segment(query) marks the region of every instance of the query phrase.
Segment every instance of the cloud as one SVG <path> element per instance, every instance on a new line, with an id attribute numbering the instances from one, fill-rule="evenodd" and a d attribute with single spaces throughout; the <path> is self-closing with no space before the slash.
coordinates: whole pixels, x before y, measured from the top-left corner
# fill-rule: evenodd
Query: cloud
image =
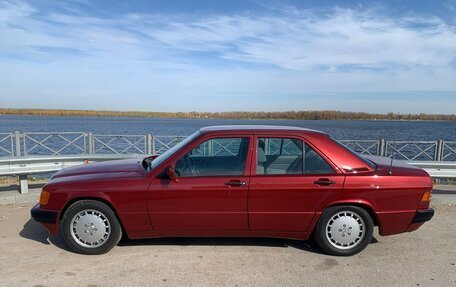
<path id="1" fill-rule="evenodd" d="M 447 25 L 438 19 L 403 18 L 395 19 L 375 16 L 373 12 L 360 13 L 345 9 L 335 9 L 330 14 L 322 16 L 309 13 L 299 14 L 294 13 L 276 16 L 219 16 L 187 22 L 172 22 L 158 30 L 150 30 L 147 35 L 174 49 L 203 51 L 207 52 L 214 51 L 218 52 L 222 58 L 235 61 L 273 65 L 280 69 L 303 70 L 326 68 L 333 71 L 341 67 L 380 68 L 384 69 L 413 68 L 417 66 L 437 67 L 446 66 L 455 60 L 456 40 L 455 28 Z"/>
<path id="2" fill-rule="evenodd" d="M 341 66 L 348 66 L 365 68 L 374 67 L 387 68 L 425 66 L 447 66 L 456 59 L 456 27 L 448 25 L 438 18 L 424 18 L 414 17 L 390 18 L 384 15 L 376 15 L 376 10 L 363 12 L 347 9 L 330 9 L 327 13 L 314 14 L 310 11 L 299 11 L 290 8 L 282 9 L 280 13 L 271 15 L 259 15 L 247 13 L 240 15 L 201 15 L 125 14 L 118 18 L 103 18 L 84 15 L 72 15 L 54 12 L 47 15 L 33 16 L 39 10 L 24 2 L 15 5 L 9 2 L 5 2 L 0 20 L 6 28 L 7 43 L 20 39 L 14 49 L 41 47 L 77 49 L 97 53 L 107 53 L 118 50 L 112 45 L 117 45 L 124 49 L 128 44 L 142 50 L 157 51 L 167 50 L 178 54 L 197 52 L 211 53 L 216 60 L 225 60 L 261 64 L 270 64 L 282 69 L 302 70 L 329 67 L 333 70 Z M 8 34 L 12 31 L 17 32 L 22 31 L 25 35 L 19 37 Z"/>
<path id="3" fill-rule="evenodd" d="M 288 6 L 233 14 L 183 13 L 179 14 L 124 12 L 120 14 L 99 16 L 77 6 L 50 9 L 25 2 L 2 1 L 0 5 L 0 63 L 3 68 L 0 74 L 0 98 L 7 92 L 25 98 L 30 91 L 44 95 L 72 94 L 83 90 L 85 94 L 104 95 L 99 104 L 110 95 L 130 92 L 159 99 L 158 94 L 175 95 L 179 98 L 190 98 L 199 95 L 207 97 L 214 96 L 226 104 L 225 109 L 240 108 L 230 100 L 230 95 L 243 95 L 247 98 L 258 99 L 275 97 L 289 99 L 300 97 L 299 102 L 309 102 L 311 96 L 340 100 L 347 99 L 346 109 L 351 109 L 347 93 L 365 93 L 365 104 L 378 93 L 417 92 L 424 94 L 431 92 L 456 92 L 456 27 L 435 16 L 427 17 L 414 15 L 392 16 L 381 10 L 329 8 L 323 11 L 311 11 Z M 267 101 L 259 108 L 272 109 L 278 105 L 272 101 Z M 1 103 L 8 104 L 11 100 L 0 99 Z M 173 109 L 172 104 L 166 105 L 162 108 Z M 30 89 L 17 89 L 23 85 Z M 188 109 L 187 105 L 176 109 Z M 317 106 L 324 108 L 321 101 Z M 192 108 L 199 109 L 197 103 Z"/>

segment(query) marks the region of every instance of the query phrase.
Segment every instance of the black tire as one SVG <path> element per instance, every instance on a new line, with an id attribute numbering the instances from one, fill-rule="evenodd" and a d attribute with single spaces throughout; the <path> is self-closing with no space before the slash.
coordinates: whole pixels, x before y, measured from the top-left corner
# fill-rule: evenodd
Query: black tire
<path id="1" fill-rule="evenodd" d="M 321 216 L 314 231 L 315 240 L 322 250 L 329 254 L 339 256 L 348 256 L 356 254 L 365 249 L 372 239 L 374 226 L 373 221 L 369 213 L 363 208 L 356 206 L 334 206 L 326 209 Z"/>
<path id="2" fill-rule="evenodd" d="M 72 204 L 66 211 L 63 216 L 60 229 L 65 242 L 74 252 L 89 255 L 93 255 L 104 254 L 113 248 L 120 240 L 122 236 L 122 229 L 115 213 L 110 207 L 100 201 L 92 200 L 81 200 Z M 76 229 L 77 222 L 73 225 L 72 221 L 78 216 L 79 220 L 87 215 L 85 222 L 89 223 L 83 225 L 89 227 L 82 227 L 83 221 L 78 221 L 81 227 Z M 103 237 L 98 241 L 84 241 L 82 237 L 89 237 L 89 235 L 96 238 Z M 78 235 L 79 230 L 81 234 L 81 239 Z M 91 221 L 95 221 L 95 226 Z M 87 228 L 92 228 L 92 230 L 87 230 Z"/>

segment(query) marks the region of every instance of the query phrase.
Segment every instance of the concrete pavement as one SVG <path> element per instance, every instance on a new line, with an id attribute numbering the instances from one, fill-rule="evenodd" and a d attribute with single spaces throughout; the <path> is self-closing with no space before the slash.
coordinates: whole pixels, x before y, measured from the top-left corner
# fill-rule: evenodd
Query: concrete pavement
<path id="1" fill-rule="evenodd" d="M 139 240 L 124 240 L 107 254 L 99 256 L 86 256 L 69 252 L 60 238 L 50 238 L 41 225 L 30 219 L 29 210 L 33 203 L 0 205 L 0 286 L 82 286 L 86 287 L 105 286 L 456 286 L 456 223 L 456 206 L 433 204 L 436 209 L 435 217 L 415 232 L 392 236 L 382 237 L 375 231 L 373 242 L 361 253 L 351 257 L 336 257 L 325 255 L 312 243 L 281 239 L 229 238 L 174 238 Z"/>

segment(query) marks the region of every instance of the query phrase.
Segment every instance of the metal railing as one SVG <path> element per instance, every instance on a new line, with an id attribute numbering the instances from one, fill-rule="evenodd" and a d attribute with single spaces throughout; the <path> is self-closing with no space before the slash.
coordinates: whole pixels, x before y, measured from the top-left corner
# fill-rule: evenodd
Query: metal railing
<path id="1" fill-rule="evenodd" d="M 455 161 L 456 159 L 456 141 L 442 141 L 442 146 L 441 150 L 442 150 L 439 160 L 446 161 Z"/>
<path id="2" fill-rule="evenodd" d="M 151 134 L 141 135 L 114 135 L 94 134 L 90 132 L 15 132 L 13 133 L 0 133 L 0 157 L 34 156 L 49 155 L 104 154 L 161 154 L 183 140 L 186 136 L 169 136 L 161 135 L 155 136 Z M 431 141 L 388 141 L 381 139 L 379 140 L 339 140 L 345 145 L 355 151 L 362 154 L 384 156 L 411 161 L 456 161 L 456 141 L 445 141 L 441 140 Z"/>
<path id="3" fill-rule="evenodd" d="M 76 154 L 86 154 L 87 152 L 86 142 L 87 142 L 86 138 L 87 134 L 83 132 L 58 132 L 53 133 L 33 132 L 27 132 L 22 134 L 23 143 L 22 150 L 24 156 L 35 155 L 53 155 Z M 15 133 L 15 135 L 22 136 Z"/>
<path id="4" fill-rule="evenodd" d="M 21 133 L 17 131 L 13 133 L 0 133 L 0 175 L 20 175 L 21 192 L 27 192 L 27 174 L 52 172 L 68 166 L 90 162 L 143 156 L 163 153 L 183 140 L 186 136 L 155 136 L 150 134 L 142 135 L 112 135 L 94 134 L 90 132 L 27 132 Z M 411 164 L 424 168 L 432 176 L 438 178 L 456 178 L 456 141 L 388 141 L 381 139 L 379 140 L 340 140 L 343 144 L 355 151 L 362 154 L 392 157 L 399 160 L 406 160 Z M 231 142 L 211 143 L 200 150 L 205 154 L 232 153 L 230 146 Z"/>
<path id="5" fill-rule="evenodd" d="M 411 161 L 456 161 L 456 142 L 439 140 L 435 141 L 386 141 L 383 139 L 379 140 L 342 140 L 340 141 L 348 147 L 357 152 L 362 154 L 392 157 L 395 159 Z"/>
<path id="6" fill-rule="evenodd" d="M 89 146 L 92 149 L 88 153 L 95 154 L 127 154 L 132 153 L 141 154 L 154 153 L 148 150 L 147 143 L 147 135 L 93 135 L 89 134 Z"/>
<path id="7" fill-rule="evenodd" d="M 151 141 L 151 145 L 150 150 L 152 154 L 160 154 L 166 151 L 186 138 L 186 136 L 155 136 L 149 135 L 149 137 Z"/>
<path id="8" fill-rule="evenodd" d="M 0 133 L 0 156 L 13 156 L 14 154 L 14 145 L 13 141 L 14 135 L 10 133 Z"/>
<path id="9" fill-rule="evenodd" d="M 36 156 L 47 155 L 55 156 L 60 155 L 93 154 L 160 154 L 167 150 L 185 138 L 185 136 L 152 136 L 151 134 L 143 135 L 116 135 L 94 134 L 90 132 L 16 132 L 12 133 L 0 133 L 0 157 Z"/>

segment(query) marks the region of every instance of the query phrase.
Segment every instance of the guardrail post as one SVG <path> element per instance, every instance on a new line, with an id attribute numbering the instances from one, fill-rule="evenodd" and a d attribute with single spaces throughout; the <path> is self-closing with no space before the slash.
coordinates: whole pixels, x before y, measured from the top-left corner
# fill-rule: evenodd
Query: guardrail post
<path id="1" fill-rule="evenodd" d="M 156 142 L 154 136 L 152 136 L 152 154 L 155 155 L 157 154 L 156 146 Z"/>
<path id="2" fill-rule="evenodd" d="M 88 153 L 90 154 L 94 154 L 94 141 L 93 134 L 92 132 L 88 132 L 87 134 L 88 146 Z"/>
<path id="3" fill-rule="evenodd" d="M 206 155 L 210 156 L 213 156 L 214 144 L 213 145 L 214 141 L 212 140 L 210 140 L 208 146 L 208 152 L 207 150 L 208 154 Z"/>
<path id="4" fill-rule="evenodd" d="M 20 175 L 19 177 L 20 189 L 20 193 L 23 194 L 27 194 L 28 192 L 28 182 L 27 175 Z"/>
<path id="5" fill-rule="evenodd" d="M 377 155 L 380 156 L 385 156 L 385 139 L 380 139 L 378 144 Z"/>
<path id="6" fill-rule="evenodd" d="M 17 156 L 21 156 L 21 148 L 20 139 L 21 135 L 20 135 L 19 131 L 15 131 L 14 135 L 15 139 L 15 155 Z"/>
<path id="7" fill-rule="evenodd" d="M 443 155 L 443 140 L 438 140 L 436 143 L 436 145 L 434 157 L 434 161 L 442 161 Z"/>
<path id="8" fill-rule="evenodd" d="M 151 134 L 147 134 L 146 137 L 146 154 L 153 154 L 153 136 Z"/>

